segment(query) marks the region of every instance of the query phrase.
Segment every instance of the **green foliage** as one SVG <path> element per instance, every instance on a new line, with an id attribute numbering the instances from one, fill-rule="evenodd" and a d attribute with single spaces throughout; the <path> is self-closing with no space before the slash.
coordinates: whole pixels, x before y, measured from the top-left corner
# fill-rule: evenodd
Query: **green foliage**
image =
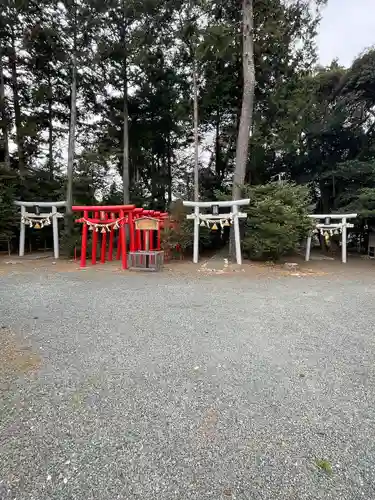
<path id="1" fill-rule="evenodd" d="M 177 249 L 181 249 L 184 253 L 187 249 L 192 248 L 193 242 L 191 227 L 190 228 L 186 221 L 185 221 L 180 223 L 172 225 L 168 225 L 162 232 L 162 239 L 161 243 L 162 249 L 173 254 L 177 253 Z"/>
<path id="2" fill-rule="evenodd" d="M 362 217 L 371 217 L 375 216 L 373 198 L 373 187 L 375 184 L 375 159 L 365 160 L 354 159 L 338 163 L 332 169 L 322 173 L 321 179 L 328 183 L 332 183 L 332 190 L 330 200 L 335 210 L 348 213 L 356 212 Z"/>
<path id="3" fill-rule="evenodd" d="M 0 239 L 7 239 L 12 237 L 19 221 L 17 215 L 17 211 L 14 203 L 15 181 L 16 183 L 15 175 L 7 170 L 0 164 Z"/>
<path id="4" fill-rule="evenodd" d="M 178 245 L 184 253 L 187 250 L 191 250 L 193 246 L 193 222 L 190 220 L 186 220 L 164 230 L 162 240 L 163 249 L 174 248 Z M 211 245 L 210 231 L 207 227 L 200 227 L 199 244 L 201 249 L 207 248 Z"/>
<path id="5" fill-rule="evenodd" d="M 79 250 L 81 242 L 81 224 L 74 224 L 73 218 L 66 213 L 64 220 L 64 225 L 61 236 L 60 241 L 61 255 L 69 258 L 73 257 L 75 253 L 75 249 Z"/>
<path id="6" fill-rule="evenodd" d="M 246 188 L 247 194 L 252 201 L 246 209 L 248 216 L 245 225 L 245 234 L 243 242 L 244 251 L 248 258 L 259 260 L 277 260 L 282 256 L 296 250 L 301 240 L 305 237 L 311 225 L 311 221 L 307 216 L 307 209 L 309 202 L 308 189 L 303 186 L 298 186 L 292 183 L 269 183 L 269 184 Z"/>
<path id="7" fill-rule="evenodd" d="M 187 213 L 191 213 L 182 204 L 181 200 L 177 200 L 171 204 L 170 211 L 172 223 L 166 225 L 162 234 L 162 248 L 167 251 L 174 253 L 176 246 L 179 246 L 183 253 L 193 248 L 193 236 L 194 230 L 193 225 L 193 221 L 186 219 Z M 211 241 L 209 228 L 205 227 L 200 227 L 200 248 L 206 248 L 210 246 Z"/>
<path id="8" fill-rule="evenodd" d="M 321 68 L 300 77 L 288 99 L 289 113 L 285 120 L 284 131 L 277 136 L 284 140 L 290 150 L 278 155 L 278 160 L 274 164 L 275 171 L 284 172 L 291 179 L 299 183 L 310 183 L 317 206 L 317 211 L 323 213 L 340 210 L 342 211 L 359 204 L 358 199 L 361 189 L 373 186 L 374 179 L 375 139 L 375 123 L 373 110 L 375 101 L 372 91 L 375 80 L 375 50 L 369 50 L 357 59 L 350 68 L 341 68 L 334 62 L 327 68 Z"/>
<path id="9" fill-rule="evenodd" d="M 328 474 L 332 474 L 332 467 L 331 463 L 327 460 L 323 459 L 316 459 L 315 463 L 318 468 Z"/>
<path id="10" fill-rule="evenodd" d="M 366 219 L 370 218 L 375 219 L 375 188 L 367 187 L 363 188 L 357 189 L 355 193 L 351 194 L 349 202 L 345 204 L 343 210 L 347 213 L 349 212 L 358 214 L 359 218 Z"/>

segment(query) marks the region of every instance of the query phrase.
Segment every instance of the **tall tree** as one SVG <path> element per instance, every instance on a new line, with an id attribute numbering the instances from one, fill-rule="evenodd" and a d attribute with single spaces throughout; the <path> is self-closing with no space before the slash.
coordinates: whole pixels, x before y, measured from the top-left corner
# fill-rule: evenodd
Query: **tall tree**
<path id="1" fill-rule="evenodd" d="M 199 128 L 198 97 L 198 76 L 197 63 L 196 56 L 194 56 L 193 65 L 193 103 L 194 117 L 193 121 L 194 127 L 194 200 L 197 201 L 199 200 L 199 133 L 198 126 Z"/>
<path id="2" fill-rule="evenodd" d="M 69 123 L 69 113 L 68 109 L 70 89 L 70 59 L 67 61 L 68 48 L 65 37 L 56 18 L 59 13 L 57 6 L 51 3 L 48 8 L 43 9 L 38 15 L 38 22 L 30 24 L 24 34 L 24 49 L 29 54 L 26 63 L 29 74 L 33 76 L 29 84 L 29 104 L 35 110 L 29 117 L 29 122 L 34 121 L 34 128 L 42 132 L 40 140 L 41 145 L 47 143 L 46 155 L 41 161 L 43 167 L 47 170 L 51 183 L 60 166 L 56 161 L 58 157 L 55 146 L 64 134 L 64 127 Z"/>
<path id="3" fill-rule="evenodd" d="M 67 206 L 66 210 L 69 219 L 72 214 L 73 196 L 73 175 L 75 150 L 76 128 L 76 117 L 77 95 L 77 38 L 78 24 L 77 5 L 75 1 L 73 0 L 72 4 L 68 4 L 68 8 L 71 9 L 71 16 L 69 16 L 71 20 L 72 36 L 71 65 L 71 84 L 70 107 L 70 117 L 69 132 L 68 149 L 67 172 L 67 192 L 66 196 Z"/>
<path id="4" fill-rule="evenodd" d="M 11 44 L 9 54 L 9 58 L 11 73 L 11 85 L 13 96 L 13 104 L 15 120 L 15 138 L 18 155 L 18 163 L 20 174 L 22 178 L 26 175 L 26 168 L 24 150 L 24 139 L 23 124 L 21 110 L 19 88 L 19 80 L 17 68 L 17 63 L 18 59 L 17 55 L 16 36 L 16 32 L 13 25 L 11 28 Z"/>
<path id="5" fill-rule="evenodd" d="M 243 18 L 242 22 L 243 44 L 242 50 L 243 72 L 243 92 L 241 114 L 238 135 L 236 153 L 236 160 L 233 181 L 232 193 L 233 199 L 239 199 L 241 196 L 241 187 L 244 182 L 245 178 L 248 155 L 250 132 L 252 124 L 253 104 L 254 100 L 255 78 L 254 55 L 253 28 L 253 0 L 243 0 L 242 5 L 242 11 Z"/>
<path id="6" fill-rule="evenodd" d="M 76 123 L 77 82 L 77 57 L 76 57 L 75 48 L 72 55 L 71 68 L 72 75 L 71 88 L 71 105 L 70 118 L 69 133 L 68 150 L 67 173 L 67 194 L 66 198 L 67 204 L 67 214 L 72 215 L 73 195 L 73 173 L 74 167 L 75 145 Z"/>
<path id="7" fill-rule="evenodd" d="M 200 19 L 204 11 L 204 3 L 200 0 L 191 0 L 183 5 L 179 14 L 179 37 L 183 43 L 182 50 L 181 59 L 185 61 L 189 78 L 191 82 L 191 87 L 193 119 L 192 118 L 193 130 L 193 171 L 194 193 L 194 198 L 197 202 L 199 198 L 199 66 L 198 55 L 200 51 L 200 30 L 201 26 Z"/>
<path id="8" fill-rule="evenodd" d="M 126 5 L 125 0 L 122 0 L 122 22 L 120 35 L 122 44 L 123 54 L 122 70 L 123 72 L 123 170 L 122 174 L 123 186 L 123 203 L 127 205 L 130 201 L 130 193 L 129 186 L 130 182 L 129 163 L 129 122 L 128 99 L 128 66 L 127 43 L 127 32 Z"/>
<path id="9" fill-rule="evenodd" d="M 8 130 L 9 126 L 8 119 L 7 106 L 5 92 L 4 74 L 3 63 L 3 49 L 4 48 L 0 47 L 0 109 L 1 131 L 2 135 L 0 145 L 0 163 L 3 163 L 6 169 L 9 170 L 10 166 Z"/>

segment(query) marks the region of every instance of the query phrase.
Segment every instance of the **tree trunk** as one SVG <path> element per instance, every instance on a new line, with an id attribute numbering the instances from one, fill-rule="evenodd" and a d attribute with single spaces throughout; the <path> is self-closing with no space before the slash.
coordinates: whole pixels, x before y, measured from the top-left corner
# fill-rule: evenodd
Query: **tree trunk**
<path id="1" fill-rule="evenodd" d="M 53 180 L 54 176 L 54 172 L 53 149 L 53 92 L 50 73 L 48 76 L 48 135 L 49 149 L 48 164 L 50 179 Z"/>
<path id="2" fill-rule="evenodd" d="M 14 34 L 12 37 L 12 47 L 10 52 L 9 59 L 11 70 L 11 77 L 13 97 L 13 101 L 15 120 L 15 132 L 16 130 L 15 138 L 17 149 L 18 155 L 19 169 L 20 175 L 23 179 L 26 173 L 26 169 L 23 144 L 22 122 L 20 106 L 19 93 L 17 70 L 17 59 L 16 52 Z"/>
<path id="3" fill-rule="evenodd" d="M 167 194 L 168 196 L 168 208 L 169 208 L 172 202 L 172 172 L 171 151 L 171 141 L 170 136 L 171 134 L 169 130 L 167 138 L 167 166 L 168 186 Z"/>
<path id="4" fill-rule="evenodd" d="M 67 215 L 72 215 L 73 193 L 73 170 L 75 150 L 75 142 L 76 120 L 76 105 L 77 83 L 77 61 L 75 52 L 75 48 L 72 58 L 72 72 L 71 95 L 70 117 L 69 138 L 68 153 L 67 176 L 67 210 L 66 208 Z"/>
<path id="5" fill-rule="evenodd" d="M 155 200 L 157 199 L 158 195 L 158 178 L 157 169 L 155 163 L 155 157 L 154 152 L 152 146 L 151 161 L 151 172 L 150 170 L 151 178 L 151 209 L 153 209 L 155 204 Z"/>
<path id="6" fill-rule="evenodd" d="M 9 170 L 10 168 L 9 145 L 8 130 L 8 118 L 6 106 L 5 89 L 4 81 L 3 64 L 3 59 L 2 50 L 0 50 L 0 112 L 1 124 L 2 136 L 0 146 L 0 150 L 2 150 L 2 160 L 6 169 Z"/>
<path id="7" fill-rule="evenodd" d="M 123 20 L 123 24 L 121 30 L 121 36 L 123 47 L 123 123 L 123 161 L 122 168 L 123 190 L 123 204 L 129 204 L 130 200 L 130 186 L 129 163 L 129 124 L 128 101 L 128 89 L 127 66 L 127 56 L 126 33 L 125 1 L 122 2 Z"/>
<path id="8" fill-rule="evenodd" d="M 123 182 L 123 203 L 128 205 L 130 201 L 129 180 L 129 125 L 128 102 L 128 93 L 127 76 L 126 57 L 124 63 L 124 69 L 123 92 L 123 170 L 122 174 Z"/>
<path id="9" fill-rule="evenodd" d="M 221 178 L 222 172 L 221 154 L 220 139 L 220 113 L 219 106 L 216 111 L 215 128 L 215 170 L 218 177 Z"/>
<path id="10" fill-rule="evenodd" d="M 235 170 L 234 172 L 232 193 L 233 199 L 239 199 L 241 196 L 241 189 L 245 178 L 248 155 L 250 131 L 252 125 L 253 103 L 254 99 L 255 77 L 254 58 L 253 35 L 253 0 L 243 0 L 242 4 L 243 12 L 243 73 L 243 92 L 240 122 L 237 141 Z"/>
<path id="11" fill-rule="evenodd" d="M 194 201 L 199 201 L 199 167 L 198 163 L 199 155 L 199 147 L 198 124 L 198 93 L 197 70 L 197 63 L 194 57 L 193 70 L 193 89 L 194 111 Z"/>

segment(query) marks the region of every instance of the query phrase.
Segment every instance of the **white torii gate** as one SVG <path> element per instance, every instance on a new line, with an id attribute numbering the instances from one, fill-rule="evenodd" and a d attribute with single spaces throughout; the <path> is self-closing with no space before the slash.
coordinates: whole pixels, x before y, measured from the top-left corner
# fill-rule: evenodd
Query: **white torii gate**
<path id="1" fill-rule="evenodd" d="M 19 255 L 20 257 L 24 256 L 25 240 L 25 228 L 28 224 L 31 228 L 37 224 L 41 227 L 45 225 L 50 225 L 52 220 L 53 236 L 54 256 L 55 260 L 59 258 L 59 245 L 58 222 L 57 218 L 63 218 L 62 214 L 58 212 L 57 208 L 64 207 L 67 205 L 66 201 L 54 202 L 33 202 L 15 201 L 14 204 L 21 207 L 20 239 L 19 244 Z M 42 208 L 51 207 L 51 212 L 47 213 L 34 213 L 25 211 L 27 207 L 40 207 Z"/>
<path id="2" fill-rule="evenodd" d="M 318 232 L 323 233 L 328 232 L 332 234 L 337 231 L 342 233 L 342 262 L 345 263 L 347 262 L 347 228 L 353 227 L 354 225 L 347 222 L 347 219 L 357 218 L 357 214 L 313 214 L 308 216 L 317 221 L 315 228 Z M 311 249 L 312 233 L 310 233 L 307 239 L 305 261 L 309 261 Z M 331 223 L 331 219 L 339 221 L 341 218 L 341 222 Z M 324 219 L 324 223 L 320 223 L 319 221 Z"/>
<path id="3" fill-rule="evenodd" d="M 199 227 L 201 223 L 228 221 L 233 222 L 234 230 L 236 253 L 236 258 L 237 264 L 242 264 L 241 248 L 240 243 L 239 218 L 247 218 L 247 213 L 239 212 L 238 207 L 250 204 L 250 199 L 242 199 L 240 200 L 221 201 L 207 202 L 183 201 L 184 206 L 194 208 L 194 214 L 187 214 L 187 219 L 191 219 L 194 220 L 194 236 L 193 259 L 193 263 L 198 263 L 199 257 Z M 212 208 L 212 213 L 206 214 L 200 214 L 200 208 Z M 231 208 L 230 213 L 219 213 L 219 208 L 223 208 L 221 207 Z"/>

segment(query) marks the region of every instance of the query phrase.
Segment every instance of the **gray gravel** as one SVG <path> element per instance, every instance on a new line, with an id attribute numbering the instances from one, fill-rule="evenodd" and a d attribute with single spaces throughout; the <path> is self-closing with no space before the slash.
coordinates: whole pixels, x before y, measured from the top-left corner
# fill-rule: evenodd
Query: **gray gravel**
<path id="1" fill-rule="evenodd" d="M 292 278 L 247 280 L 241 276 L 185 279 L 163 275 L 130 275 L 80 272 L 61 274 L 17 274 L 0 277 L 0 325 L 11 328 L 22 346 L 29 346 L 42 359 L 37 373 L 7 373 L 0 382 L 0 499 L 70 499 L 89 500 L 140 499 L 144 500 L 233 499 L 250 500 L 375 499 L 375 445 L 374 284 L 345 280 L 330 282 L 325 278 Z M 332 474 L 318 468 L 315 461 L 325 459 L 332 467 Z"/>

